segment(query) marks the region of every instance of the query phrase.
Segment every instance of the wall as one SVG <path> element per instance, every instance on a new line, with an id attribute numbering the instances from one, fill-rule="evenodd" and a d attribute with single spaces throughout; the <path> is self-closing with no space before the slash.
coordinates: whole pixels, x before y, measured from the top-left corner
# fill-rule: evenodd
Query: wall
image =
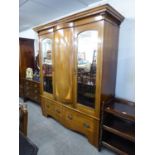
<path id="1" fill-rule="evenodd" d="M 97 3 L 93 3 L 95 4 L 88 6 L 90 7 L 100 5 L 105 3 L 109 3 L 111 5 L 125 17 L 125 19 L 121 25 L 120 28 L 119 46 L 118 53 L 118 60 L 117 71 L 116 88 L 115 92 L 117 97 L 123 98 L 128 100 L 135 101 L 135 66 L 134 68 L 135 62 L 135 42 L 134 38 L 135 34 L 135 29 L 134 25 L 135 25 L 134 5 L 134 0 L 104 0 L 104 1 Z M 28 31 L 21 32 L 19 36 L 22 37 L 31 38 L 36 40 L 35 43 L 35 49 L 37 54 L 38 48 L 38 39 L 36 33 L 32 30 L 26 30 Z"/>
<path id="2" fill-rule="evenodd" d="M 116 91 L 115 89 L 116 96 L 122 98 L 127 99 L 133 101 L 135 101 L 135 56 L 135 15 L 134 11 L 135 7 L 134 4 L 134 0 L 107 0 L 107 2 L 111 5 L 123 15 L 124 15 L 125 19 L 121 25 L 120 28 L 119 44 L 118 55 L 117 74 L 116 87 Z"/>

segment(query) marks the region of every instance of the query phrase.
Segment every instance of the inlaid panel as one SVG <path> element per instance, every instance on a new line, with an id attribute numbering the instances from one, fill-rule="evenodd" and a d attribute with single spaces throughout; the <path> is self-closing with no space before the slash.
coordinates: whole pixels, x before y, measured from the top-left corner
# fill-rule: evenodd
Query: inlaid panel
<path id="1" fill-rule="evenodd" d="M 72 62 L 73 44 L 72 46 L 73 40 L 73 28 L 69 28 L 67 29 L 61 29 L 55 32 L 54 46 L 55 52 L 55 95 L 57 100 L 65 102 L 71 102 L 72 100 L 72 66 L 73 60 Z"/>

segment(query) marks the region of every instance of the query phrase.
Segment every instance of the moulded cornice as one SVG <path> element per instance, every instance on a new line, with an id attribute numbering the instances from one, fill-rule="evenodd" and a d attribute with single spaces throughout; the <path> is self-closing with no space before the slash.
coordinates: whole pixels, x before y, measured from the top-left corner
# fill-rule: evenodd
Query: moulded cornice
<path id="1" fill-rule="evenodd" d="M 120 25 L 120 24 L 124 19 L 124 17 L 117 11 L 111 6 L 108 4 L 104 4 L 106 5 L 103 5 L 89 9 L 86 10 L 78 13 L 76 13 L 72 15 L 62 18 L 58 20 L 53 21 L 43 25 L 41 25 L 32 29 L 37 32 L 39 32 L 45 30 L 46 30 L 55 26 L 59 24 L 65 23 L 67 22 L 71 22 L 84 18 L 89 17 L 95 15 L 102 15 L 106 17 L 109 17 L 114 20 L 115 23 L 116 21 L 116 24 Z"/>

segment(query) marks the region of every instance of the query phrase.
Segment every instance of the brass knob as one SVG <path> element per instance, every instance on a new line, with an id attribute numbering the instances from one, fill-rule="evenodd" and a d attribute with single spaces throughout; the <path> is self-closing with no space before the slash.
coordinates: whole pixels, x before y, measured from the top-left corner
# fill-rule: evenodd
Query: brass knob
<path id="1" fill-rule="evenodd" d="M 48 108 L 51 106 L 47 105 L 45 106 Z"/>
<path id="2" fill-rule="evenodd" d="M 70 115 L 68 115 L 68 119 L 72 120 L 74 118 Z"/>
<path id="3" fill-rule="evenodd" d="M 86 128 L 90 128 L 89 124 L 85 123 L 83 123 L 83 127 Z"/>
<path id="4" fill-rule="evenodd" d="M 56 112 L 59 113 L 61 112 L 57 109 Z"/>
<path id="5" fill-rule="evenodd" d="M 33 98 L 38 99 L 38 97 L 36 96 Z"/>

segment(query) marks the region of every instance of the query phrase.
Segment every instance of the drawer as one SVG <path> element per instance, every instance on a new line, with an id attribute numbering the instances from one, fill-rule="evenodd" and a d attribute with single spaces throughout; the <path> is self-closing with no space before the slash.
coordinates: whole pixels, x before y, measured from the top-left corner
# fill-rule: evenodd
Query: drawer
<path id="1" fill-rule="evenodd" d="M 55 104 L 54 113 L 53 117 L 57 120 L 61 121 L 62 115 L 62 106 L 56 103 L 53 104 Z"/>
<path id="2" fill-rule="evenodd" d="M 37 83 L 32 83 L 31 87 L 32 86 L 34 89 L 38 88 L 36 89 L 40 89 L 40 85 Z"/>
<path id="3" fill-rule="evenodd" d="M 71 110 L 67 108 L 63 107 L 63 113 L 62 122 L 65 126 L 74 130 L 76 129 L 75 122 L 75 115 L 72 110 Z"/>
<path id="4" fill-rule="evenodd" d="M 33 96 L 31 92 L 32 91 L 25 91 L 24 89 L 24 96 L 29 97 Z"/>
<path id="5" fill-rule="evenodd" d="M 78 129 L 80 129 L 85 133 L 87 133 L 87 131 L 93 132 L 94 130 L 94 124 L 93 119 L 86 116 L 82 114 L 78 113 L 76 113 L 75 120 L 76 124 Z"/>
<path id="6" fill-rule="evenodd" d="M 32 98 L 34 101 L 39 102 L 40 102 L 40 96 L 38 95 L 34 95 Z"/>
<path id="7" fill-rule="evenodd" d="M 27 80 L 27 81 L 24 82 L 25 87 L 26 86 L 30 86 L 28 87 L 32 86 L 32 82 Z"/>
<path id="8" fill-rule="evenodd" d="M 24 83 L 25 87 L 32 87 L 33 89 L 38 88 L 36 89 L 40 89 L 40 84 L 36 82 L 32 81 L 25 80 L 25 85 Z"/>
<path id="9" fill-rule="evenodd" d="M 30 91 L 31 89 L 31 87 L 27 85 L 24 87 L 25 92 L 26 91 Z"/>
<path id="10" fill-rule="evenodd" d="M 48 99 L 44 99 L 44 105 L 46 113 L 52 116 L 53 116 L 55 107 L 53 103 L 49 100 Z"/>
<path id="11" fill-rule="evenodd" d="M 88 131 L 93 132 L 94 130 L 94 123 L 93 119 L 86 116 L 80 113 L 65 107 L 63 107 L 63 111 L 64 117 L 63 119 L 64 125 L 68 127 L 83 133 L 87 134 Z"/>
<path id="12" fill-rule="evenodd" d="M 44 103 L 45 107 L 45 110 L 48 112 L 50 112 L 52 107 L 51 105 L 52 104 L 45 101 Z"/>
<path id="13" fill-rule="evenodd" d="M 33 90 L 32 88 L 31 91 L 33 91 L 33 94 L 40 94 L 40 90 L 36 89 Z"/>
<path id="14" fill-rule="evenodd" d="M 39 95 L 40 94 L 40 90 L 32 87 L 27 86 L 26 85 L 24 89 L 25 93 L 29 92 L 34 95 L 38 94 Z"/>

